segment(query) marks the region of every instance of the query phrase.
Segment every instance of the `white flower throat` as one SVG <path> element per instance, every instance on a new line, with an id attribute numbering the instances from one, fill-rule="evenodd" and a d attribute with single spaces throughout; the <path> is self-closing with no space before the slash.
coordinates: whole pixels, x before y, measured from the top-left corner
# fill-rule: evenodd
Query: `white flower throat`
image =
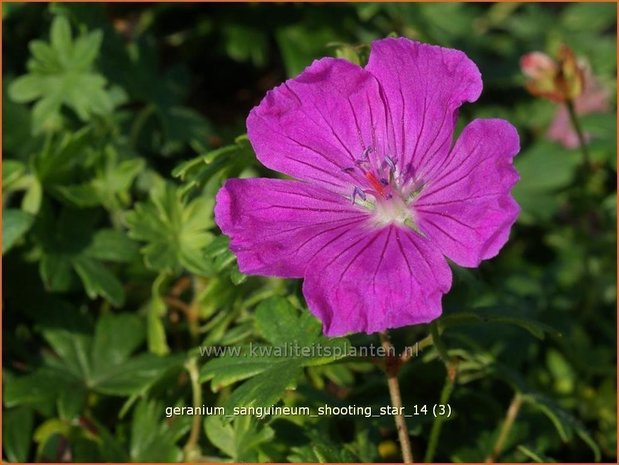
<path id="1" fill-rule="evenodd" d="M 372 149 L 368 146 L 364 151 L 359 159 L 355 161 L 355 166 L 342 169 L 349 174 L 361 173 L 363 177 L 363 185 L 354 185 L 350 199 L 353 204 L 372 211 L 371 221 L 375 226 L 382 227 L 393 224 L 406 226 L 421 234 L 417 226 L 413 207 L 413 203 L 423 189 L 424 185 L 408 172 L 403 174 L 397 165 L 398 160 L 386 155 L 377 167 L 367 156 Z"/>

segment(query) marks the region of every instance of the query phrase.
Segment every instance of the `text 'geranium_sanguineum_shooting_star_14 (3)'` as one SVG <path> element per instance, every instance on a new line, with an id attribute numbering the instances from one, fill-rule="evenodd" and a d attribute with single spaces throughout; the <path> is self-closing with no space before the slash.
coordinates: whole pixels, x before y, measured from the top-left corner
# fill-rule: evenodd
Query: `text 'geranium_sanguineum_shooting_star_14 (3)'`
<path id="1" fill-rule="evenodd" d="M 446 258 L 463 267 L 477 267 L 481 261 L 496 256 L 507 241 L 520 210 L 510 191 L 519 178 L 512 162 L 520 147 L 516 129 L 503 119 L 474 119 L 453 141 L 458 109 L 464 102 L 475 102 L 482 92 L 482 77 L 476 65 L 461 51 L 417 42 L 402 37 L 373 41 L 367 65 L 363 68 L 346 60 L 328 57 L 316 60 L 299 75 L 271 90 L 247 117 L 247 134 L 259 161 L 268 168 L 282 173 L 292 179 L 228 179 L 216 196 L 215 218 L 237 258 L 240 270 L 246 274 L 288 278 L 303 278 L 303 293 L 310 311 L 322 321 L 324 334 L 332 337 L 355 332 L 371 333 L 409 325 L 427 323 L 441 316 L 441 298 L 452 286 L 452 273 Z"/>

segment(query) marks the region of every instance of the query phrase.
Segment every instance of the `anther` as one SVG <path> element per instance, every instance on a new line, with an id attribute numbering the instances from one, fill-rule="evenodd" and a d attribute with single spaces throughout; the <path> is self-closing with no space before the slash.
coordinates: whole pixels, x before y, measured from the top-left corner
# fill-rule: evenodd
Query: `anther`
<path id="1" fill-rule="evenodd" d="M 366 160 L 368 157 L 369 152 L 372 151 L 372 147 L 371 146 L 367 146 L 362 153 L 360 158 L 364 160 Z"/>
<path id="2" fill-rule="evenodd" d="M 353 190 L 352 199 L 352 204 L 355 204 L 356 198 L 358 195 L 364 202 L 367 198 L 365 193 L 357 186 L 355 186 Z"/>
<path id="3" fill-rule="evenodd" d="M 393 159 L 389 156 L 385 156 L 384 160 L 386 164 L 392 172 L 395 172 L 396 170 L 396 160 Z"/>

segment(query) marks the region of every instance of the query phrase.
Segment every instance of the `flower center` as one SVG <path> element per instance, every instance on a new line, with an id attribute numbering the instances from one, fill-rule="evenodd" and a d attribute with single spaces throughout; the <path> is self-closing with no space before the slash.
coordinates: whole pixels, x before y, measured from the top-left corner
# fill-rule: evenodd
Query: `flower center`
<path id="1" fill-rule="evenodd" d="M 389 156 L 385 156 L 378 166 L 368 158 L 368 154 L 372 150 L 369 146 L 355 163 L 354 167 L 344 168 L 345 173 L 361 173 L 363 179 L 355 178 L 359 185 L 354 185 L 352 194 L 350 198 L 353 204 L 360 206 L 372 212 L 371 221 L 375 226 L 381 227 L 393 224 L 404 225 L 422 234 L 416 224 L 412 205 L 414 200 L 420 193 L 423 187 L 423 183 L 415 181 L 415 177 L 409 173 L 402 173 L 397 166 L 397 160 Z"/>
<path id="2" fill-rule="evenodd" d="M 373 220 L 377 226 L 386 226 L 390 224 L 410 225 L 414 224 L 412 211 L 408 205 L 398 195 L 390 199 L 376 202 L 373 214 Z"/>

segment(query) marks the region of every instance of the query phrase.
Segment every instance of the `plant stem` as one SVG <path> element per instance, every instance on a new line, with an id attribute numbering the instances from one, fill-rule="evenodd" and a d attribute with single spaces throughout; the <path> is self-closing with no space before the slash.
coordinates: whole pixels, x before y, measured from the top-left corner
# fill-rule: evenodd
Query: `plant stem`
<path id="1" fill-rule="evenodd" d="M 385 359 L 386 363 L 385 371 L 386 370 L 388 385 L 392 406 L 396 411 L 394 414 L 394 418 L 402 452 L 403 463 L 413 463 L 413 455 L 408 430 L 403 413 L 402 401 L 401 396 L 398 379 L 399 368 L 401 363 L 399 357 L 395 356 L 395 351 L 386 332 L 381 332 L 380 335 L 381 344 L 387 354 Z"/>
<path id="2" fill-rule="evenodd" d="M 401 355 L 400 359 L 402 363 L 408 362 L 413 356 L 417 357 L 419 353 L 432 344 L 432 339 L 431 335 L 428 335 L 411 346 L 407 346 Z"/>
<path id="3" fill-rule="evenodd" d="M 578 117 L 576 113 L 575 108 L 573 101 L 569 100 L 566 103 L 571 123 L 577 135 L 579 141 L 579 145 L 583 155 L 583 159 L 586 169 L 590 168 L 590 158 L 583 130 Z"/>
<path id="4" fill-rule="evenodd" d="M 192 462 L 199 456 L 198 443 L 200 433 L 202 418 L 200 415 L 194 415 L 189 437 L 184 448 L 184 462 Z M 196 357 L 193 357 L 188 360 L 185 366 L 190 377 L 192 392 L 192 399 L 194 408 L 200 408 L 202 405 L 202 395 L 201 386 L 199 382 L 199 371 Z"/>
<path id="5" fill-rule="evenodd" d="M 135 120 L 131 128 L 129 139 L 131 148 L 137 148 L 137 143 L 138 143 L 140 134 L 146 123 L 151 114 L 155 113 L 156 109 L 155 104 L 150 104 L 142 108 Z"/>
<path id="6" fill-rule="evenodd" d="M 523 401 L 522 393 L 517 392 L 509 406 L 507 413 L 494 446 L 492 453 L 485 460 L 486 463 L 494 463 L 501 453 L 506 441 Z"/>
<path id="7" fill-rule="evenodd" d="M 450 360 L 447 349 L 444 344 L 440 337 L 440 333 L 438 328 L 438 324 L 435 321 L 430 324 L 430 330 L 432 342 L 438 353 L 441 359 L 446 366 L 449 367 Z"/>
<path id="8" fill-rule="evenodd" d="M 433 422 L 426 452 L 424 459 L 424 463 L 432 463 L 434 456 L 438 444 L 438 440 L 442 426 L 444 420 L 442 416 L 437 416 Z M 444 387 L 443 387 L 440 398 L 440 404 L 447 404 L 453 390 L 454 381 L 447 375 Z"/>

